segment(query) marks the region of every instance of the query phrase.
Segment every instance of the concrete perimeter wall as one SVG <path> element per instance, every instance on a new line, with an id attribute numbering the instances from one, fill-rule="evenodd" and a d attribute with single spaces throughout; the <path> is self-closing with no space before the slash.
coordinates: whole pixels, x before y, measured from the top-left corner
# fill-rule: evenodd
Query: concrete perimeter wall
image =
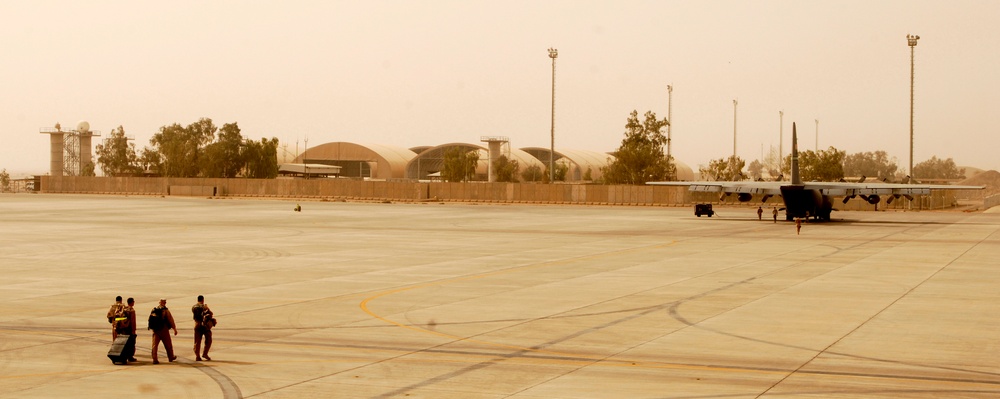
<path id="1" fill-rule="evenodd" d="M 992 207 L 1000 205 L 1000 194 L 995 194 L 997 195 L 992 195 L 985 198 L 984 199 L 984 209 L 988 209 Z"/>
<path id="2" fill-rule="evenodd" d="M 79 193 L 148 195 L 302 198 L 387 201 L 441 201 L 519 203 L 582 204 L 684 206 L 695 202 L 755 207 L 762 205 L 758 197 L 741 204 L 734 195 L 723 198 L 714 193 L 691 193 L 687 187 L 613 185 L 544 184 L 532 183 L 467 183 L 388 181 L 368 181 L 345 179 L 234 179 L 118 177 L 59 177 L 43 176 L 41 191 L 49 193 Z M 930 196 L 918 197 L 911 203 L 903 197 L 888 205 L 884 198 L 876 209 L 940 209 L 952 207 L 957 202 L 953 191 L 939 191 Z M 845 204 L 837 200 L 834 204 L 834 209 L 868 211 L 877 207 L 856 197 Z M 762 206 L 769 208 L 773 206 L 782 207 L 781 198 L 771 198 Z"/>
<path id="3" fill-rule="evenodd" d="M 641 205 L 684 205 L 690 203 L 690 192 L 684 187 L 591 185 L 519 183 L 457 183 L 435 182 L 366 181 L 345 179 L 227 179 L 191 178 L 97 177 L 59 177 L 43 176 L 41 192 L 50 193 L 75 193 L 153 195 L 243 197 L 305 198 L 359 200 L 489 202 L 520 203 Z"/>

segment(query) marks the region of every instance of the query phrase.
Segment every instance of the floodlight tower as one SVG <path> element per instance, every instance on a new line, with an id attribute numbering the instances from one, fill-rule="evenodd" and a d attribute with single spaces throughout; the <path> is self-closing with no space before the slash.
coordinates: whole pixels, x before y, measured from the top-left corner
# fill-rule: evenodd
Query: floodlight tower
<path id="1" fill-rule="evenodd" d="M 668 97 L 668 114 L 667 121 L 668 119 L 667 132 L 667 158 L 673 162 L 671 156 L 671 139 L 672 115 L 672 85 L 667 85 Z"/>
<path id="2" fill-rule="evenodd" d="M 549 166 L 550 172 L 550 184 L 554 183 L 554 117 L 555 95 L 555 82 L 556 60 L 558 54 L 558 50 L 554 48 L 548 48 L 549 57 L 552 59 L 552 88 L 551 93 L 552 99 L 551 104 L 551 111 L 550 152 Z"/>
<path id="3" fill-rule="evenodd" d="M 733 155 L 734 159 L 735 159 L 737 152 L 737 108 L 738 102 L 735 98 L 733 101 L 734 109 L 734 144 Z"/>
<path id="4" fill-rule="evenodd" d="M 913 167 L 913 144 L 914 136 L 913 132 L 914 110 L 914 50 L 918 40 L 920 37 L 917 35 L 913 35 L 907 34 L 908 45 L 911 50 L 911 60 L 910 111 L 910 141 L 909 174 L 908 182 L 912 182 L 914 178 Z"/>
<path id="5" fill-rule="evenodd" d="M 816 130 L 815 131 L 815 142 L 814 146 L 815 146 L 814 150 L 818 153 L 818 134 L 819 120 L 817 119 L 815 119 Z"/>
<path id="6" fill-rule="evenodd" d="M 779 111 L 779 166 L 783 161 L 783 111 Z"/>

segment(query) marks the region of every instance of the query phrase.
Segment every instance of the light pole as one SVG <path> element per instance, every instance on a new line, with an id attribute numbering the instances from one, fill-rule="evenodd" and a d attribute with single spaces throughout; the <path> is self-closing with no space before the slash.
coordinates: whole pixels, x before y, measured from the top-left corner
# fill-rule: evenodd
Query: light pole
<path id="1" fill-rule="evenodd" d="M 737 152 L 737 108 L 738 102 L 735 98 L 733 101 L 734 109 L 734 142 L 733 157 L 735 161 L 735 159 Z"/>
<path id="2" fill-rule="evenodd" d="M 552 88 L 551 123 L 551 129 L 550 133 L 551 137 L 550 146 L 550 158 L 549 162 L 550 176 L 550 184 L 554 184 L 554 118 L 555 96 L 555 77 L 556 59 L 558 55 L 558 50 L 553 48 L 548 49 L 549 56 L 552 60 Z"/>
<path id="3" fill-rule="evenodd" d="M 779 111 L 779 166 L 779 170 L 781 164 L 783 161 L 783 111 Z"/>
<path id="4" fill-rule="evenodd" d="M 667 143 L 667 157 L 670 162 L 673 162 L 671 156 L 671 137 L 672 115 L 672 85 L 667 85 L 668 95 L 668 108 Z"/>
<path id="5" fill-rule="evenodd" d="M 913 169 L 913 144 L 914 136 L 913 131 L 914 109 L 914 49 L 917 44 L 917 40 L 921 37 L 914 35 L 907 34 L 908 45 L 911 50 L 911 69 L 910 102 L 910 142 L 909 165 L 909 172 L 908 183 L 912 182 L 914 178 Z"/>
<path id="6" fill-rule="evenodd" d="M 817 119 L 815 119 L 815 125 L 816 125 L 814 150 L 818 153 L 818 132 L 819 120 Z"/>

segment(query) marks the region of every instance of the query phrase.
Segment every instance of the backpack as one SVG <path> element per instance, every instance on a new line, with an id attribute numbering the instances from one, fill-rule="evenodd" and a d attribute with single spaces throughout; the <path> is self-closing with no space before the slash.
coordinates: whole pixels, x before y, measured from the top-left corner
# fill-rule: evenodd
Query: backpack
<path id="1" fill-rule="evenodd" d="M 217 324 L 217 320 L 215 319 L 212 311 L 206 307 L 202 313 L 202 324 L 205 328 L 210 329 Z"/>
<path id="2" fill-rule="evenodd" d="M 113 324 L 117 314 L 123 309 L 125 305 L 119 302 L 112 305 L 107 313 L 107 318 L 109 323 Z"/>
<path id="3" fill-rule="evenodd" d="M 126 305 L 119 303 L 115 303 L 117 304 L 112 305 L 108 312 L 107 316 L 109 323 L 111 323 L 113 328 L 115 329 L 128 326 L 128 314 L 126 310 Z"/>
<path id="4" fill-rule="evenodd" d="M 131 323 L 131 318 L 127 306 L 123 305 L 116 308 L 113 316 L 112 324 L 113 328 L 118 329 L 122 329 L 130 327 Z"/>
<path id="5" fill-rule="evenodd" d="M 214 327 L 217 323 L 212 311 L 206 306 L 200 303 L 192 306 L 193 319 L 200 324 L 205 327 L 210 329 L 210 328 Z"/>
<path id="6" fill-rule="evenodd" d="M 165 308 L 158 307 L 154 307 L 149 316 L 147 329 L 155 331 L 162 329 L 166 325 L 165 314 L 164 312 Z"/>

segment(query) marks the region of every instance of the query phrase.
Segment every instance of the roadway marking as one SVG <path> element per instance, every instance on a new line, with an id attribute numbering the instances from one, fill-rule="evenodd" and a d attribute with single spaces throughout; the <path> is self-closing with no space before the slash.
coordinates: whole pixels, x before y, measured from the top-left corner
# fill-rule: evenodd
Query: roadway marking
<path id="1" fill-rule="evenodd" d="M 676 240 L 669 243 L 630 248 L 597 254 L 516 267 L 497 271 L 493 271 L 475 275 L 456 277 L 448 279 L 404 287 L 378 293 L 363 300 L 358 306 L 367 314 L 383 322 L 413 331 L 451 339 L 455 341 L 478 343 L 489 346 L 528 352 L 541 353 L 563 357 L 587 358 L 593 360 L 600 360 L 602 358 L 562 352 L 504 344 L 465 337 L 439 332 L 394 321 L 375 313 L 369 309 L 369 303 L 377 299 L 403 292 L 464 281 L 468 281 L 528 270 L 568 264 L 587 259 L 597 259 L 618 254 L 640 250 L 658 249 L 675 245 Z"/>

